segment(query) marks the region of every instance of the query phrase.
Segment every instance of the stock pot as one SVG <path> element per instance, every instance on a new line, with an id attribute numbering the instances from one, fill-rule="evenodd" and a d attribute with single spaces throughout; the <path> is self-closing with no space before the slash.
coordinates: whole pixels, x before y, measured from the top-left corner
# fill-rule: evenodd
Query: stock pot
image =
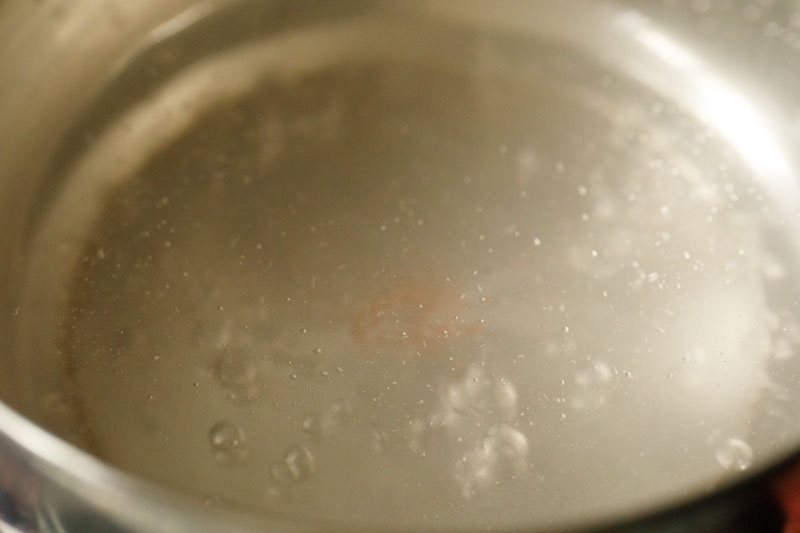
<path id="1" fill-rule="evenodd" d="M 244 531 L 270 529 L 779 530 L 789 518 L 794 494 L 790 467 L 800 448 L 798 284 L 800 101 L 800 4 L 792 0 L 395 2 L 8 0 L 0 6 L 0 306 L 0 515 L 8 531 Z"/>

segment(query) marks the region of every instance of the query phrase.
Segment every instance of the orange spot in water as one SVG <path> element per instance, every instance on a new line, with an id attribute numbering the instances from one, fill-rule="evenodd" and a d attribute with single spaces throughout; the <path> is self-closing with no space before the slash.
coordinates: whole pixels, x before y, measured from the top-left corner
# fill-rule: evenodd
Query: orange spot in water
<path id="1" fill-rule="evenodd" d="M 349 331 L 353 339 L 360 345 L 372 347 L 398 347 L 407 345 L 420 352 L 433 345 L 440 343 L 479 336 L 484 329 L 479 321 L 467 317 L 474 316 L 473 304 L 467 296 L 454 287 L 442 284 L 426 278 L 412 278 L 394 282 L 386 288 L 371 291 L 371 296 L 350 315 Z"/>

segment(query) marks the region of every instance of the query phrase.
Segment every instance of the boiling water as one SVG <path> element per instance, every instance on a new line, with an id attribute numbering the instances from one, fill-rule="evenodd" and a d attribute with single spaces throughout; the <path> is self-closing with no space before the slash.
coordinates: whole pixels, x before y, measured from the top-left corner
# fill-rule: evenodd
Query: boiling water
<path id="1" fill-rule="evenodd" d="M 278 513 L 339 524 L 457 526 L 547 525 L 577 518 L 618 515 L 713 488 L 735 473 L 767 460 L 787 434 L 778 373 L 800 341 L 790 274 L 797 266 L 792 219 L 730 140 L 686 106 L 562 43 L 468 30 L 446 39 L 421 23 L 399 51 L 395 26 L 367 17 L 346 25 L 250 41 L 173 73 L 184 35 L 139 58 L 123 81 L 149 71 L 155 79 L 122 116 L 87 134 L 86 154 L 74 158 L 62 201 L 53 200 L 53 225 L 84 212 L 62 337 L 58 345 L 66 378 L 50 396 L 50 427 L 70 417 L 61 433 L 113 465 L 194 496 L 208 505 L 264 514 Z M 131 90 L 120 81 L 108 91 Z"/>

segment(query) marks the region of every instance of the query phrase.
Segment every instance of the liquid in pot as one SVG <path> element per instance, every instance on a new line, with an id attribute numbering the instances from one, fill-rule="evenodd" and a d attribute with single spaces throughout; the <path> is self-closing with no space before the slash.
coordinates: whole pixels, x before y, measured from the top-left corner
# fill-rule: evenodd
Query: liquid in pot
<path id="1" fill-rule="evenodd" d="M 72 439 L 115 466 L 195 496 L 210 505 L 342 524 L 470 527 L 555 524 L 575 517 L 614 516 L 710 488 L 759 462 L 784 424 L 773 369 L 800 342 L 790 273 L 798 267 L 791 222 L 725 138 L 686 109 L 582 52 L 555 43 L 464 33 L 465 53 L 478 68 L 412 56 L 358 55 L 294 73 L 262 73 L 254 83 L 205 107 L 174 106 L 164 120 L 186 124 L 168 143 L 133 156 L 109 134 L 92 143 L 104 147 L 106 159 L 142 159 L 131 174 L 88 198 L 103 208 L 82 245 L 60 343 L 66 383 L 53 402 L 74 418 Z M 136 109 L 145 115 L 171 94 L 169 86 Z M 497 67 L 497 61 L 527 58 L 523 70 Z M 247 66 L 238 56 L 234 48 L 227 64 Z"/>

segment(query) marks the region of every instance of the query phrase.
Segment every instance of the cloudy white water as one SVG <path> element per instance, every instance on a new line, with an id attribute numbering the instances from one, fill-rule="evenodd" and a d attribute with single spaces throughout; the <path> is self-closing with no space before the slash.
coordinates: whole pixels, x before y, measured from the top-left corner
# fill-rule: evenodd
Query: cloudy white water
<path id="1" fill-rule="evenodd" d="M 759 463 L 772 449 L 760 442 L 752 420 L 784 426 L 770 361 L 789 358 L 800 340 L 789 273 L 798 266 L 790 222 L 732 141 L 684 108 L 585 54 L 561 45 L 463 34 L 464 58 L 453 61 L 447 49 L 420 62 L 414 47 L 395 57 L 383 45 L 359 56 L 371 26 L 365 22 L 326 64 L 311 59 L 332 40 L 322 37 L 300 50 L 297 72 L 284 64 L 280 76 L 268 75 L 275 64 L 254 52 L 296 41 L 254 43 L 193 67 L 187 76 L 225 73 L 224 89 L 195 100 L 184 91 L 200 78 L 180 78 L 123 118 L 76 167 L 77 198 L 94 197 L 102 211 L 85 234 L 61 343 L 69 385 L 50 396 L 53 418 L 69 412 L 82 421 L 75 439 L 112 464 L 201 498 L 210 506 L 369 524 L 485 525 L 544 524 L 581 517 L 622 513 L 706 489 Z M 148 124 L 167 109 L 173 129 L 152 130 Z M 147 131 L 160 131 L 163 150 L 151 148 Z M 462 67 L 471 60 L 480 67 L 468 73 Z M 525 56 L 526 69 L 509 68 Z"/>

